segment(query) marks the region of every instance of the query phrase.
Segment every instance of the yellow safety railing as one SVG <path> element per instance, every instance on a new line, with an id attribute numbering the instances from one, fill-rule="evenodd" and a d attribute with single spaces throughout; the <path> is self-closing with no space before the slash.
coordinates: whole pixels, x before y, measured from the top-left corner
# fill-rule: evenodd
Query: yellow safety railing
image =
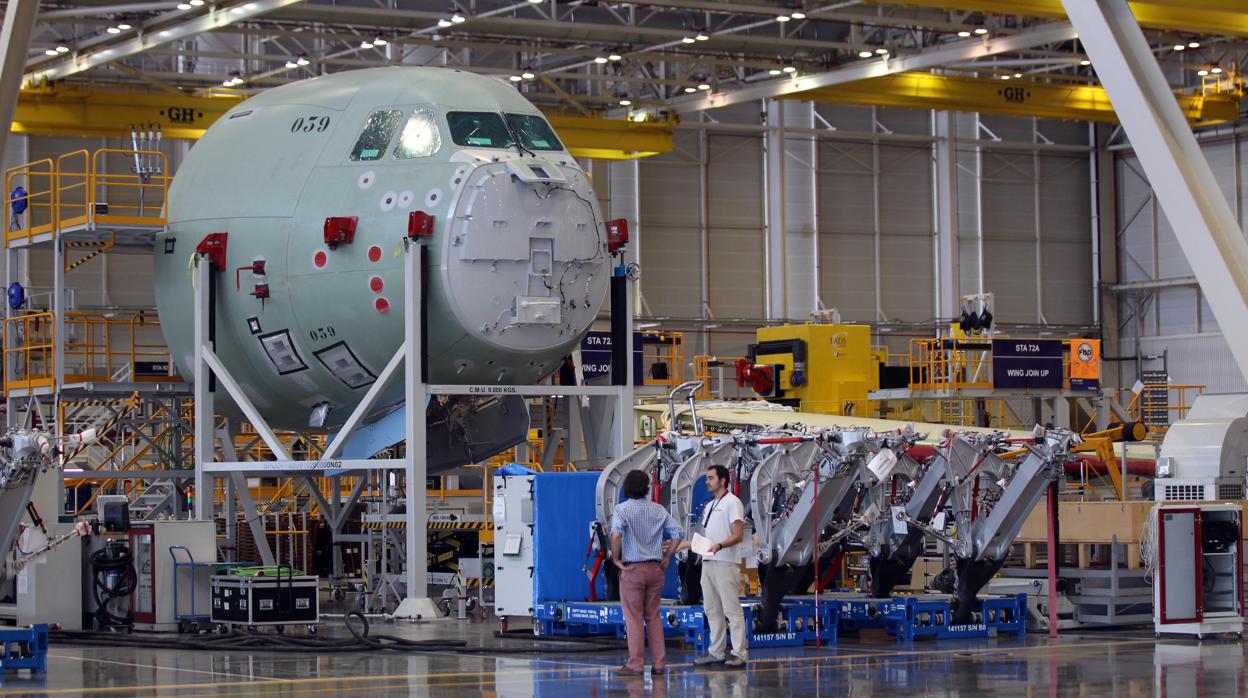
<path id="1" fill-rule="evenodd" d="M 745 357 L 725 356 L 695 355 L 693 359 L 693 380 L 703 383 L 695 394 L 695 399 L 701 401 L 716 399 L 753 399 L 752 393 L 747 389 L 741 389 L 736 382 L 735 363 Z M 720 376 L 723 377 L 723 390 L 718 395 L 713 391 L 720 388 Z M 729 396 L 727 388 L 733 388 L 733 393 Z"/>
<path id="2" fill-rule="evenodd" d="M 65 312 L 63 345 L 66 383 L 108 382 L 121 375 L 123 366 L 129 366 L 129 374 L 122 379 L 141 381 L 181 381 L 180 377 L 172 375 L 171 357 L 166 345 L 148 340 L 142 336 L 144 328 L 159 328 L 159 320 L 154 314 L 142 312 L 123 318 L 109 318 L 101 313 Z M 56 373 L 55 358 L 55 314 L 46 311 L 25 313 L 7 318 L 4 326 L 5 390 L 53 387 Z M 136 369 L 143 362 L 163 363 L 165 374 L 139 376 Z M 120 340 L 122 331 L 128 335 L 129 341 L 123 348 L 115 348 L 114 336 Z"/>
<path id="3" fill-rule="evenodd" d="M 166 224 L 166 206 L 169 182 L 167 156 L 161 151 L 104 148 L 97 150 L 92 154 L 90 173 L 90 204 L 95 225 L 113 225 L 162 226 Z M 159 164 L 153 169 L 159 174 L 136 174 L 132 172 L 113 174 L 109 170 L 129 166 L 134 159 L 142 159 L 149 164 L 154 160 Z"/>
<path id="4" fill-rule="evenodd" d="M 8 200 L 5 240 L 6 246 L 12 241 L 23 240 L 29 241 L 36 236 L 54 232 L 57 223 L 56 186 L 55 164 L 49 157 L 5 170 L 5 195 Z M 18 186 L 24 190 L 25 194 L 15 196 Z M 25 208 L 20 214 L 15 209 Z"/>
<path id="5" fill-rule="evenodd" d="M 49 312 L 29 312 L 4 319 L 3 353 L 4 359 L 4 386 L 6 391 L 17 390 L 28 390 L 53 386 L 55 373 L 54 362 L 56 341 L 54 315 Z"/>
<path id="6" fill-rule="evenodd" d="M 56 233 L 75 227 L 98 226 L 141 226 L 160 227 L 166 225 L 168 190 L 172 178 L 168 174 L 168 157 L 160 151 L 106 148 L 93 151 L 82 149 L 63 154 L 53 161 L 50 157 L 5 170 L 5 191 L 9 206 L 4 245 L 22 241 L 29 243 L 37 236 Z M 12 196 L 19 185 L 26 192 L 22 196 Z M 21 214 L 15 211 L 15 207 L 25 209 Z M 135 169 L 144 169 L 150 172 L 139 173 Z"/>
<path id="7" fill-rule="evenodd" d="M 643 338 L 642 347 L 642 362 L 646 372 L 643 381 L 644 385 L 660 385 L 674 387 L 684 383 L 684 338 L 682 332 L 670 332 L 651 330 L 640 331 Z M 659 367 L 664 365 L 665 369 L 660 370 Z"/>
<path id="8" fill-rule="evenodd" d="M 90 179 L 91 154 L 86 148 L 60 155 L 56 162 L 56 194 L 58 227 L 62 228 L 88 224 L 90 219 L 92 195 Z"/>
<path id="9" fill-rule="evenodd" d="M 910 377 L 909 381 L 911 390 L 945 391 L 972 388 L 992 389 L 991 343 L 983 343 L 982 348 L 965 340 L 950 338 L 911 339 L 909 357 Z"/>
<path id="10" fill-rule="evenodd" d="M 1131 420 L 1145 423 L 1148 428 L 1148 438 L 1161 438 L 1166 432 L 1170 424 L 1185 417 L 1196 397 L 1203 393 L 1205 386 L 1196 384 L 1150 383 L 1144 384 L 1138 393 L 1133 393 L 1125 407 Z M 1119 403 L 1124 399 L 1126 393 L 1132 392 L 1132 388 L 1118 388 Z"/>

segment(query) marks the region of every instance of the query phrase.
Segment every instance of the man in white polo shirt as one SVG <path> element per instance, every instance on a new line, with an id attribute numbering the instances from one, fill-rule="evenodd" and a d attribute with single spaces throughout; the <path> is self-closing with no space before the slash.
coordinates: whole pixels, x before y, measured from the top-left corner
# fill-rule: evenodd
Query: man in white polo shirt
<path id="1" fill-rule="evenodd" d="M 712 465 L 707 470 L 705 480 L 713 499 L 704 506 L 702 514 L 703 534 L 711 542 L 710 555 L 703 555 L 701 579 L 704 612 L 710 627 L 711 643 L 708 656 L 694 660 L 695 665 L 706 665 L 724 662 L 726 666 L 735 668 L 744 667 L 748 658 L 746 627 L 740 600 L 742 583 L 740 565 L 744 552 L 744 509 L 741 500 L 729 491 L 730 479 L 728 469 L 722 465 Z M 733 657 L 726 661 L 726 625 L 730 627 Z"/>

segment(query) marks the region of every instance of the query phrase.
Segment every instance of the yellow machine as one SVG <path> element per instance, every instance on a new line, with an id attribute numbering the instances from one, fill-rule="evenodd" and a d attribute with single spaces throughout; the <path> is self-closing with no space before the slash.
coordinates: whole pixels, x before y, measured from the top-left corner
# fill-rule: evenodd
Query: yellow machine
<path id="1" fill-rule="evenodd" d="M 839 415 L 873 416 L 877 405 L 867 399 L 868 392 L 880 388 L 880 368 L 884 357 L 872 351 L 871 328 L 866 325 L 807 323 L 757 329 L 757 343 L 749 347 L 749 357 L 738 364 L 738 381 L 751 386 L 760 396 L 770 401 L 795 407 L 805 412 Z"/>

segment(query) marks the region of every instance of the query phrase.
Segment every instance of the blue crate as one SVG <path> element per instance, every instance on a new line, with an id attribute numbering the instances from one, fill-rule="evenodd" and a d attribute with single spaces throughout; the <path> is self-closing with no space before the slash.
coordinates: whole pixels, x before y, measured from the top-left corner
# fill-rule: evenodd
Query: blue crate
<path id="1" fill-rule="evenodd" d="M 3 655 L 0 659 L 0 667 L 5 671 L 16 669 L 29 669 L 36 673 L 46 673 L 47 654 L 49 641 L 47 624 L 38 624 L 26 628 L 0 629 L 0 642 L 4 644 Z"/>
<path id="2" fill-rule="evenodd" d="M 951 624 L 951 603 L 949 598 L 916 596 L 895 597 L 888 599 L 874 599 L 863 597 L 833 597 L 839 606 L 840 629 L 846 632 L 880 627 L 900 641 L 907 641 L 927 637 L 942 639 L 986 638 L 996 634 L 1024 635 L 1026 631 L 1027 608 L 1025 593 L 1014 596 L 984 598 L 977 601 L 976 621 L 968 624 Z"/>
<path id="3" fill-rule="evenodd" d="M 571 602 L 540 602 L 535 605 L 534 616 L 538 636 L 559 636 L 613 635 L 620 638 L 625 637 L 625 627 L 622 609 L 618 602 Z M 821 604 L 817 608 L 813 602 L 784 603 L 782 608 L 783 630 L 775 633 L 750 633 L 750 647 L 789 647 L 817 641 L 825 644 L 835 644 L 839 622 L 839 607 L 835 604 Z M 660 607 L 660 616 L 664 623 L 665 637 L 680 637 L 699 651 L 705 651 L 710 644 L 710 635 L 702 607 L 665 604 Z M 753 627 L 753 601 L 748 599 L 742 602 L 747 627 Z M 817 627 L 814 621 L 817 616 L 821 620 Z"/>

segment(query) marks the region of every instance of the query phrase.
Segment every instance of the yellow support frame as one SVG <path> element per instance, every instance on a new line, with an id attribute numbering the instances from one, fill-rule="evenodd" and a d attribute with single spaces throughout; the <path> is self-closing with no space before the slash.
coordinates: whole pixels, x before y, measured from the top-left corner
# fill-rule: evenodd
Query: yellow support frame
<path id="1" fill-rule="evenodd" d="M 909 72 L 787 95 L 785 99 L 833 103 L 947 110 L 1116 123 L 1117 117 L 1104 89 L 1100 86 L 1042 83 L 1030 81 L 960 77 Z M 1240 99 L 1237 94 L 1175 95 L 1180 107 L 1190 122 L 1206 124 L 1238 120 Z"/>
<path id="2" fill-rule="evenodd" d="M 1248 17 L 1243 0 L 1129 0 L 1129 5 L 1139 24 L 1143 27 L 1220 35 L 1248 36 Z M 917 0 L 902 0 L 905 5 L 931 8 L 965 10 L 988 13 L 1061 19 L 1067 17 L 1060 0 Z M 891 0 L 870 0 L 875 3 L 897 4 Z"/>
<path id="3" fill-rule="evenodd" d="M 205 97 L 138 92 L 120 92 L 64 87 L 26 89 L 21 92 L 12 127 L 12 132 L 45 135 L 124 137 L 129 135 L 132 123 L 157 124 L 167 138 L 198 139 L 212 123 L 241 101 L 235 94 Z M 673 122 L 641 122 L 548 112 L 547 117 L 571 153 L 576 157 L 615 160 L 632 159 L 671 152 Z"/>

